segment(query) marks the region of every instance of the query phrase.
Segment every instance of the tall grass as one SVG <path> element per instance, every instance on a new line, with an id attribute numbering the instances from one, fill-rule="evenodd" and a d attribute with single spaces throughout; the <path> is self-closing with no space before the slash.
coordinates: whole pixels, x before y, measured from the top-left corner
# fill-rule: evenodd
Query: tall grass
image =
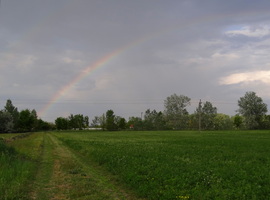
<path id="1" fill-rule="evenodd" d="M 24 187 L 28 179 L 29 179 L 30 173 L 33 168 L 33 164 L 29 161 L 18 155 L 14 149 L 14 148 L 6 146 L 3 141 L 0 141 L 0 198 L 1 200 L 12 199 L 27 199 L 27 195 L 25 192 Z"/>
<path id="2" fill-rule="evenodd" d="M 86 133 L 63 133 L 58 135 L 65 144 L 84 155 L 88 159 L 92 159 L 107 169 L 112 173 L 118 175 L 119 179 L 137 192 L 140 197 L 145 197 L 149 199 L 241 199 L 265 199 L 269 198 L 270 190 L 270 175 L 269 171 L 270 163 L 270 131 L 262 131 L 250 132 L 204 132 L 200 133 L 194 132 L 142 132 Z"/>
<path id="3" fill-rule="evenodd" d="M 43 135 L 40 133 L 33 134 L 14 134 L 4 135 L 6 139 L 15 138 L 7 145 L 4 140 L 0 140 L 0 200 L 29 200 L 29 193 L 31 189 L 31 183 L 35 176 L 39 162 L 39 157 L 41 153 L 41 149 L 43 140 Z"/>

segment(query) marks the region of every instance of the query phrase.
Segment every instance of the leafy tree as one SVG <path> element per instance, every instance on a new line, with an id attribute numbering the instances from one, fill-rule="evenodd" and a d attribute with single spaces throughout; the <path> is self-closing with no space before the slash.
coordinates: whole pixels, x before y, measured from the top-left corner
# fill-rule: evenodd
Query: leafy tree
<path id="1" fill-rule="evenodd" d="M 141 118 L 139 117 L 130 117 L 128 122 L 127 125 L 129 127 L 131 127 L 132 125 L 133 129 L 134 130 L 143 130 L 143 122 Z"/>
<path id="2" fill-rule="evenodd" d="M 262 122 L 262 128 L 265 129 L 270 129 L 270 115 L 265 115 Z"/>
<path id="3" fill-rule="evenodd" d="M 18 123 L 19 115 L 18 109 L 15 107 L 10 99 L 8 99 L 4 108 L 3 112 L 6 112 L 10 114 L 11 116 L 10 120 L 12 121 L 8 122 L 10 127 L 9 128 L 10 130 L 8 131 L 16 131 L 18 127 Z"/>
<path id="4" fill-rule="evenodd" d="M 104 113 L 101 117 L 100 115 L 100 125 L 103 131 L 104 129 L 105 131 L 106 125 L 106 117 Z"/>
<path id="5" fill-rule="evenodd" d="M 69 120 L 67 118 L 59 117 L 55 120 L 56 129 L 57 128 L 59 130 L 67 130 L 69 127 Z"/>
<path id="6" fill-rule="evenodd" d="M 232 130 L 233 128 L 233 122 L 230 116 L 227 116 L 229 115 L 219 113 L 219 114 L 216 115 L 213 120 L 214 128 L 216 130 Z"/>
<path id="7" fill-rule="evenodd" d="M 81 114 L 76 114 L 74 117 L 75 122 L 76 126 L 75 128 L 79 128 L 77 129 L 81 130 L 85 127 L 84 122 L 84 116 Z"/>
<path id="8" fill-rule="evenodd" d="M 9 113 L 12 114 L 16 113 L 17 115 L 18 111 L 17 108 L 13 105 L 11 100 L 9 99 L 8 99 L 4 108 L 4 111 Z"/>
<path id="9" fill-rule="evenodd" d="M 32 125 L 32 130 L 38 130 L 38 118 L 37 113 L 35 109 L 34 108 L 31 112 L 31 116 L 33 117 L 34 121 Z"/>
<path id="10" fill-rule="evenodd" d="M 3 110 L 0 111 L 0 132 L 24 132 L 38 130 L 49 130 L 53 128 L 53 125 L 40 119 L 38 119 L 37 113 L 35 109 L 32 110 L 26 109 L 19 112 L 17 108 L 15 107 L 10 99 L 8 99 L 5 105 Z"/>
<path id="11" fill-rule="evenodd" d="M 0 132 L 3 133 L 12 132 L 13 130 L 14 125 L 13 122 L 12 115 L 8 112 L 0 111 Z"/>
<path id="12" fill-rule="evenodd" d="M 164 114 L 160 111 L 161 112 L 159 112 L 155 115 L 154 126 L 156 130 L 166 130 L 169 128 L 166 126 L 166 122 Z"/>
<path id="13" fill-rule="evenodd" d="M 116 116 L 115 119 L 115 123 L 117 128 L 121 130 L 127 129 L 126 128 L 127 123 L 125 118 L 118 116 Z"/>
<path id="14" fill-rule="evenodd" d="M 99 127 L 101 123 L 100 122 L 100 117 L 96 116 L 95 115 L 94 119 L 92 119 L 91 127 Z"/>
<path id="15" fill-rule="evenodd" d="M 84 116 L 84 119 L 83 124 L 84 128 L 90 127 L 89 126 L 89 117 L 88 116 Z"/>
<path id="16" fill-rule="evenodd" d="M 157 114 L 156 110 L 150 111 L 150 109 L 149 109 L 145 111 L 144 120 L 144 129 L 147 130 L 153 130 L 155 125 L 154 122 L 155 124 L 155 118 Z"/>
<path id="17" fill-rule="evenodd" d="M 41 130 L 45 131 L 52 130 L 54 129 L 54 125 L 50 123 L 46 122 L 41 119 L 38 119 L 37 122 L 37 130 Z"/>
<path id="18" fill-rule="evenodd" d="M 166 123 L 162 112 L 158 112 L 155 110 L 151 111 L 149 108 L 148 110 L 146 110 L 144 117 L 144 129 L 149 130 L 162 130 L 166 129 L 165 123 L 166 125 Z"/>
<path id="19" fill-rule="evenodd" d="M 108 110 L 106 113 L 106 129 L 110 131 L 116 130 L 117 128 L 115 122 L 115 118 L 114 111 L 112 110 Z"/>
<path id="20" fill-rule="evenodd" d="M 245 126 L 249 129 L 257 129 L 262 128 L 262 122 L 263 118 L 267 112 L 267 105 L 264 103 L 263 102 L 262 98 L 257 96 L 255 92 L 246 92 L 245 96 L 240 98 L 238 101 L 238 107 L 239 105 L 238 113 L 242 115 L 244 118 L 244 122 Z"/>
<path id="21" fill-rule="evenodd" d="M 72 114 L 69 115 L 71 116 L 68 116 L 67 120 L 68 118 L 68 126 L 70 129 L 74 128 L 74 129 L 78 128 L 76 126 L 75 118 L 74 120 L 74 115 Z"/>
<path id="22" fill-rule="evenodd" d="M 189 117 L 188 128 L 192 130 L 197 130 L 199 126 L 199 115 L 195 112 L 194 114 L 190 114 Z"/>
<path id="23" fill-rule="evenodd" d="M 69 127 L 73 129 L 77 129 L 82 130 L 84 128 L 88 127 L 89 125 L 89 120 L 88 116 L 83 116 L 82 114 L 78 114 L 74 115 L 72 114 L 68 117 Z"/>
<path id="24" fill-rule="evenodd" d="M 100 127 L 101 127 L 104 131 L 106 122 L 105 116 L 104 114 L 101 116 L 95 116 L 93 120 L 92 119 L 91 127 L 97 127 L 95 128 Z"/>
<path id="25" fill-rule="evenodd" d="M 19 114 L 18 125 L 20 133 L 21 132 L 28 132 L 34 130 L 36 124 L 36 120 L 37 120 L 35 115 L 33 113 L 35 112 L 28 110 L 30 109 L 24 109 L 26 110 L 22 110 Z"/>
<path id="26" fill-rule="evenodd" d="M 236 129 L 240 129 L 243 123 L 243 117 L 238 114 L 234 116 L 233 119 L 233 125 L 234 125 Z"/>
<path id="27" fill-rule="evenodd" d="M 206 101 L 201 108 L 199 106 L 196 111 L 197 115 L 201 114 L 201 128 L 207 130 L 213 130 L 214 128 L 214 118 L 216 117 L 217 113 L 217 108 L 213 106 L 211 102 Z"/>
<path id="28" fill-rule="evenodd" d="M 187 110 L 186 109 L 187 106 L 190 105 L 190 100 L 192 100 L 188 97 L 183 95 L 178 95 L 174 94 L 170 96 L 164 101 L 165 112 L 164 110 L 164 112 L 168 121 L 169 126 L 170 126 L 175 129 L 183 129 L 188 127 L 188 116 L 189 114 Z"/>

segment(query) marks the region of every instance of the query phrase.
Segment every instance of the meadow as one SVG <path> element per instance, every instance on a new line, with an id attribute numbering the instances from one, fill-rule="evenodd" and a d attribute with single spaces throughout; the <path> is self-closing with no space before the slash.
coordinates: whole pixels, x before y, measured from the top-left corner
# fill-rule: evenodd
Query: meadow
<path id="1" fill-rule="evenodd" d="M 270 163 L 270 132 L 266 131 L 204 132 L 200 133 L 196 132 L 162 131 L 164 132 L 131 132 L 65 133 L 57 134 L 58 138 L 75 151 L 79 152 L 84 155 L 87 159 L 91 159 L 103 166 L 112 173 L 117 175 L 122 183 L 123 182 L 136 192 L 139 197 L 143 197 L 149 199 L 268 199 L 270 192 L 270 175 L 269 171 Z"/>
<path id="2" fill-rule="evenodd" d="M 268 199 L 270 192 L 270 131 L 206 131 L 201 133 L 193 131 L 147 131 L 143 132 L 131 131 L 112 132 L 92 131 L 60 131 L 48 133 L 36 133 L 24 138 L 13 141 L 7 146 L 13 146 L 15 150 L 4 150 L 10 154 L 16 154 L 16 159 L 24 162 L 24 168 L 17 170 L 25 173 L 22 179 L 16 178 L 23 175 L 17 174 L 12 178 L 18 181 L 7 180 L 12 187 L 11 192 L 23 190 L 20 186 L 24 183 L 25 189 L 22 199 L 147 199 L 151 200 L 188 199 Z M 8 168 L 2 167 L 2 163 L 9 163 L 2 157 L 7 153 L 1 153 L 1 170 L 3 175 Z M 0 184 L 0 191 L 8 192 L 3 181 Z M 36 175 L 34 179 L 30 176 Z"/>

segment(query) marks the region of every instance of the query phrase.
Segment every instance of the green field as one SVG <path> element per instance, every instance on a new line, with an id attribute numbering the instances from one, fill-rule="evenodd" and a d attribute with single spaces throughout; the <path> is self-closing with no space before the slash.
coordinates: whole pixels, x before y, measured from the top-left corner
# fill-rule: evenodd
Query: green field
<path id="1" fill-rule="evenodd" d="M 1 199 L 92 199 L 96 200 L 103 199 L 165 199 L 269 199 L 270 189 L 270 131 L 218 131 L 201 132 L 183 131 L 135 132 L 131 131 L 123 132 L 94 132 L 64 132 L 36 133 L 24 138 L 20 138 L 7 145 L 15 147 L 15 151 L 2 150 L 0 174 L 9 174 L 4 181 L 1 175 L 0 188 Z M 24 167 L 13 167 L 16 162 L 24 162 Z M 8 161 L 6 154 L 15 155 Z"/>

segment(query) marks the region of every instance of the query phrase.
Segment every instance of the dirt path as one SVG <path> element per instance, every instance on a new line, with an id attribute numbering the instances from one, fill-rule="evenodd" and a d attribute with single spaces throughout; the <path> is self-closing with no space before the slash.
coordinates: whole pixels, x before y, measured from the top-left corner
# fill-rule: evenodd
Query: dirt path
<path id="1" fill-rule="evenodd" d="M 77 200 L 103 200 L 107 199 L 114 200 L 129 200 L 138 199 L 122 188 L 113 181 L 111 179 L 112 177 L 102 170 L 93 165 L 89 164 L 87 160 L 69 149 L 65 146 L 53 135 L 49 133 L 43 134 L 44 140 L 41 162 L 36 178 L 31 195 L 32 199 L 43 200 L 64 200 L 68 199 Z"/>

